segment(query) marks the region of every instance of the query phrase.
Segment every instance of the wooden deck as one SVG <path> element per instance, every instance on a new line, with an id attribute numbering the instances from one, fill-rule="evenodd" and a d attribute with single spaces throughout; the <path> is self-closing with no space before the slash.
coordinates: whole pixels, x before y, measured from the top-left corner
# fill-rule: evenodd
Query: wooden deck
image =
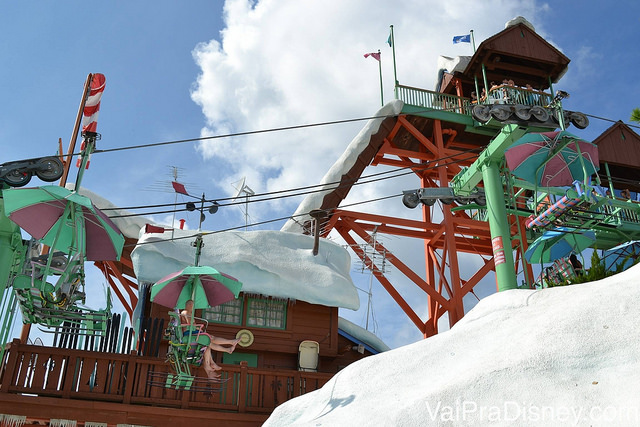
<path id="1" fill-rule="evenodd" d="M 250 368 L 245 365 L 223 365 L 223 382 L 214 393 L 167 388 L 163 386 L 166 376 L 170 371 L 170 365 L 157 358 L 130 355 L 72 350 L 22 344 L 17 339 L 8 345 L 0 378 L 0 414 L 25 415 L 30 419 L 56 419 L 75 420 L 80 427 L 86 422 L 101 422 L 109 425 L 124 424 L 160 426 L 184 426 L 213 425 L 216 420 L 226 426 L 240 426 L 261 425 L 275 407 L 289 399 L 322 387 L 334 374 Z"/>

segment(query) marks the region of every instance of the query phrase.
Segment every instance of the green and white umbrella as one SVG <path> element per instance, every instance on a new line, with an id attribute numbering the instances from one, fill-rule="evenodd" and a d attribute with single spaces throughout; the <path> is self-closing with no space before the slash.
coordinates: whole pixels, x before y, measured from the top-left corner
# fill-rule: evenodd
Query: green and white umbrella
<path id="1" fill-rule="evenodd" d="M 87 260 L 102 261 L 119 260 L 124 244 L 124 237 L 116 225 L 86 197 L 60 186 L 43 186 L 34 188 L 15 188 L 2 190 L 6 215 L 34 238 L 55 249 L 67 252 L 83 253 Z"/>
<path id="2" fill-rule="evenodd" d="M 172 273 L 156 282 L 151 288 L 151 301 L 167 307 L 183 309 L 188 300 L 194 300 L 194 309 L 202 309 L 219 305 L 237 298 L 242 287 L 242 282 L 209 266 L 190 266 L 179 271 Z"/>

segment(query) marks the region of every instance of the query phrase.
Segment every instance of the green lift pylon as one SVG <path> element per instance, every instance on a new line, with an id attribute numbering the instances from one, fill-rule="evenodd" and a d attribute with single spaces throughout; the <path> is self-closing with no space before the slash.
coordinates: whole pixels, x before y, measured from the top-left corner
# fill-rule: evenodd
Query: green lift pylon
<path id="1" fill-rule="evenodd" d="M 455 194 L 463 196 L 470 194 L 480 182 L 484 181 L 484 189 L 487 205 L 488 220 L 490 229 L 498 290 L 502 291 L 517 288 L 517 281 L 513 256 L 511 235 L 507 213 L 502 178 L 500 172 L 500 164 L 504 158 L 504 151 L 527 132 L 526 128 L 514 124 L 510 124 L 503 127 L 501 131 L 486 148 L 471 166 L 454 177 L 451 182 Z"/>

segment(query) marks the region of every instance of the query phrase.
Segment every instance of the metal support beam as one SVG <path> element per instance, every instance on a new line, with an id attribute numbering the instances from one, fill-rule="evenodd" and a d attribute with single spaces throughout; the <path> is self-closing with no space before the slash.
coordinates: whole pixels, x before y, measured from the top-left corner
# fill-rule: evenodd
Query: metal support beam
<path id="1" fill-rule="evenodd" d="M 503 127 L 501 131 L 479 156 L 477 160 L 468 168 L 462 171 L 451 180 L 451 187 L 453 187 L 456 195 L 467 196 L 473 191 L 483 178 L 483 166 L 491 162 L 496 162 L 502 160 L 505 150 L 509 147 L 526 133 L 527 129 L 514 124 L 510 124 Z"/>

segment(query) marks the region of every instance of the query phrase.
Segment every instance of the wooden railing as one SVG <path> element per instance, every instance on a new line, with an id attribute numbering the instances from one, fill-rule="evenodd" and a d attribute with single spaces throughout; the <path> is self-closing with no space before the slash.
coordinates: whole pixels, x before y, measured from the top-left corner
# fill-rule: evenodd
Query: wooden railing
<path id="1" fill-rule="evenodd" d="M 217 389 L 213 393 L 162 387 L 171 366 L 160 359 L 133 355 L 93 352 L 20 344 L 18 339 L 7 345 L 0 381 L 0 393 L 25 394 L 52 397 L 131 404 L 136 404 L 209 410 L 218 410 L 245 413 L 269 413 L 278 405 L 291 398 L 321 388 L 334 374 L 283 370 L 272 370 L 249 368 L 244 362 L 240 365 L 223 365 L 222 383 L 217 385 Z"/>
<path id="2" fill-rule="evenodd" d="M 431 109 L 447 111 L 461 114 L 470 115 L 471 101 L 469 98 L 464 98 L 453 95 L 406 86 L 398 85 L 397 88 L 398 94 L 398 98 L 407 104 L 419 107 L 425 107 L 425 109 Z"/>

